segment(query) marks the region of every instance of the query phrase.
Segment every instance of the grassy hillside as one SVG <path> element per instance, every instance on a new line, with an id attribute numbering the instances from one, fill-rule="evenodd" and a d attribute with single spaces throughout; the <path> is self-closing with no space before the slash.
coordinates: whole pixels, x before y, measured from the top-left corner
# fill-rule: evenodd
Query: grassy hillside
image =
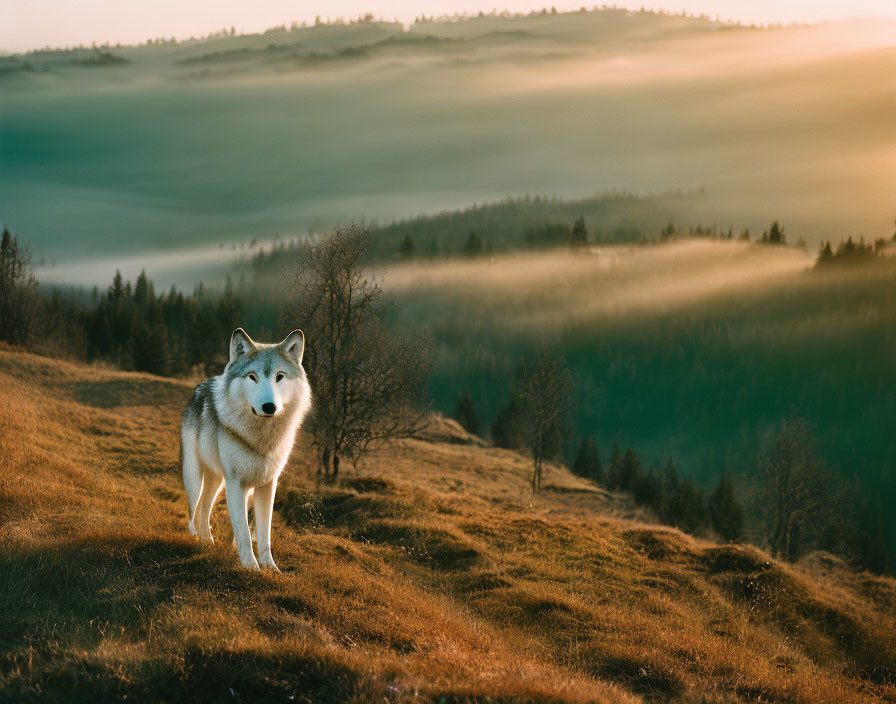
<path id="1" fill-rule="evenodd" d="M 698 214 L 657 213 L 657 218 L 758 230 L 777 217 L 812 244 L 848 233 L 877 236 L 893 218 L 891 132 L 880 116 L 896 110 L 890 81 L 896 62 L 892 23 L 843 23 L 811 28 L 754 29 L 694 18 L 610 10 L 418 22 L 406 29 L 393 23 L 373 22 L 275 30 L 262 34 L 139 46 L 38 52 L 5 59 L 0 66 L 0 219 L 32 240 L 38 255 L 57 261 L 137 253 L 157 283 L 177 262 L 150 259 L 162 250 L 321 232 L 338 221 L 391 220 L 531 194 L 575 199 L 616 189 L 641 195 L 706 188 L 707 206 Z"/>
<path id="2" fill-rule="evenodd" d="M 546 491 L 530 505 L 525 459 L 483 445 L 448 421 L 436 420 L 426 437 L 406 441 L 347 475 L 338 486 L 319 487 L 311 481 L 309 453 L 297 446 L 278 493 L 273 546 L 283 574 L 250 574 L 237 568 L 224 506 L 213 515 L 214 546 L 201 546 L 187 536 L 177 461 L 179 413 L 192 388 L 186 383 L 57 362 L 12 351 L 0 351 L 0 659 L 0 700 L 13 702 L 52 698 L 73 702 L 124 698 L 133 701 L 488 701 L 599 702 L 674 701 L 876 702 L 896 700 L 896 581 L 852 572 L 833 558 L 816 553 L 797 567 L 778 563 L 752 547 L 714 544 L 653 524 L 624 501 L 554 467 L 548 468 Z"/>

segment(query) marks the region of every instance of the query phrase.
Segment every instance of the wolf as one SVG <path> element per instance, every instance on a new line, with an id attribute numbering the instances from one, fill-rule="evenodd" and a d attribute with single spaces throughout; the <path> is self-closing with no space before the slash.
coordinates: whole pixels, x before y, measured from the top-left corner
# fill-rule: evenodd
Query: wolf
<path id="1" fill-rule="evenodd" d="M 311 406 L 311 390 L 302 364 L 305 342 L 302 330 L 294 330 L 279 344 L 255 343 L 241 327 L 232 332 L 228 362 L 222 374 L 204 381 L 197 386 L 183 413 L 181 429 L 181 462 L 188 503 L 189 533 L 213 543 L 209 522 L 211 510 L 223 486 L 240 561 L 244 567 L 256 570 L 263 566 L 279 571 L 271 553 L 270 534 L 274 497 L 278 478 L 291 452 L 296 434 Z M 247 516 L 250 497 L 254 504 L 258 559 L 254 555 Z"/>

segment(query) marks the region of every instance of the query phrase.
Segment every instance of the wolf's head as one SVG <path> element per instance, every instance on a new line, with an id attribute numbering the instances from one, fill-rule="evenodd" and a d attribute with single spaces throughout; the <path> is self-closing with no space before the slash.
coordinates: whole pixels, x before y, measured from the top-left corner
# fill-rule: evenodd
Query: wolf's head
<path id="1" fill-rule="evenodd" d="M 229 401 L 246 405 L 255 416 L 262 418 L 274 417 L 293 407 L 297 403 L 306 405 L 310 393 L 305 373 L 301 365 L 304 349 L 304 336 L 301 330 L 292 331 L 280 344 L 262 344 L 254 342 L 241 327 L 233 332 L 230 343 L 230 357 L 224 373 Z"/>

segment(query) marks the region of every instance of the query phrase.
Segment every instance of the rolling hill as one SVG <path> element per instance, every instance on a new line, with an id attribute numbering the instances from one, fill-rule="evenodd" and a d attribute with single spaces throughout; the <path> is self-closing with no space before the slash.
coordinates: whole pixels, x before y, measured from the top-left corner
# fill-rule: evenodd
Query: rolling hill
<path id="1" fill-rule="evenodd" d="M 190 272 L 153 257 L 176 250 L 324 232 L 338 222 L 393 220 L 533 195 L 575 199 L 616 190 L 641 196 L 705 188 L 705 198 L 695 203 L 646 203 L 655 213 L 600 224 L 606 231 L 635 228 L 652 237 L 656 220 L 760 231 L 776 218 L 811 244 L 849 234 L 877 237 L 891 226 L 894 153 L 890 125 L 879 116 L 895 112 L 891 79 L 896 61 L 892 22 L 847 22 L 815 27 L 756 28 L 659 13 L 606 9 L 598 11 L 420 20 L 409 26 L 373 21 L 276 28 L 258 35 L 217 37 L 131 46 L 37 51 L 0 61 L 0 219 L 32 242 L 38 257 L 57 262 L 138 255 L 155 281 L 182 284 Z"/>
<path id="2" fill-rule="evenodd" d="M 127 701 L 586 702 L 896 702 L 896 580 L 854 572 L 832 556 L 815 553 L 797 565 L 781 564 L 750 545 L 719 545 L 658 525 L 627 502 L 556 467 L 548 467 L 545 491 L 533 501 L 527 491 L 527 459 L 483 444 L 443 418 L 435 418 L 426 434 L 381 451 L 334 486 L 314 483 L 312 456 L 300 441 L 282 479 L 275 516 L 274 552 L 284 573 L 248 573 L 238 568 L 223 506 L 213 514 L 214 546 L 199 545 L 188 536 L 178 466 L 178 418 L 192 386 L 183 382 L 66 363 L 3 349 L 0 357 L 0 701 Z"/>

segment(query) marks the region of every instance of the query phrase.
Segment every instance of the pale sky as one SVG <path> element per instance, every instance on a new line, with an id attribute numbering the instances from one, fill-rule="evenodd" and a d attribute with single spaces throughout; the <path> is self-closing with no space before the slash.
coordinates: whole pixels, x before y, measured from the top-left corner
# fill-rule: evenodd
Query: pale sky
<path id="1" fill-rule="evenodd" d="M 235 26 L 238 32 L 254 33 L 285 22 L 314 20 L 315 15 L 350 18 L 372 11 L 377 16 L 410 22 L 421 13 L 432 15 L 498 10 L 524 12 L 552 5 L 559 10 L 573 10 L 582 7 L 582 0 L 505 0 L 503 4 L 495 4 L 498 0 L 427 0 L 415 2 L 404 0 L 332 0 L 318 2 L 278 0 L 84 0 L 0 0 L 0 51 L 15 52 L 49 45 L 54 47 L 107 42 L 128 44 L 143 43 L 147 38 L 200 36 L 221 28 Z M 675 12 L 683 10 L 751 23 L 790 22 L 814 22 L 855 17 L 896 17 L 896 0 L 645 0 L 641 1 L 615 0 L 618 7 L 664 9 Z M 595 3 L 584 2 L 589 8 Z"/>

